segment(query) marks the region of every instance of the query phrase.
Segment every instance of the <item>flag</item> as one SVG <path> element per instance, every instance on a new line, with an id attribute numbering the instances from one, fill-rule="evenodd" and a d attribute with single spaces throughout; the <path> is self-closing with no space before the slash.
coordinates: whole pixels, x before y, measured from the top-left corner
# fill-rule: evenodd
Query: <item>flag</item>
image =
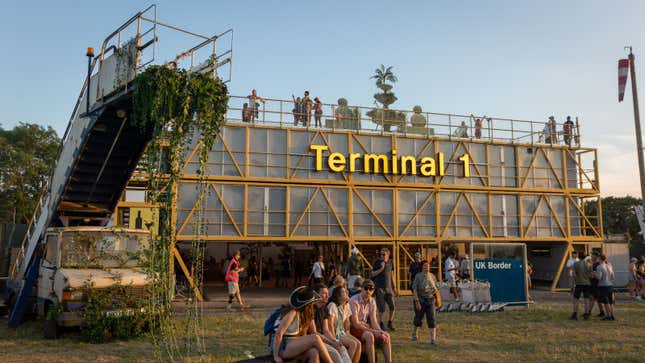
<path id="1" fill-rule="evenodd" d="M 620 59 L 618 62 L 618 90 L 619 92 L 618 97 L 619 103 L 623 101 L 625 91 L 629 68 L 629 59 Z"/>

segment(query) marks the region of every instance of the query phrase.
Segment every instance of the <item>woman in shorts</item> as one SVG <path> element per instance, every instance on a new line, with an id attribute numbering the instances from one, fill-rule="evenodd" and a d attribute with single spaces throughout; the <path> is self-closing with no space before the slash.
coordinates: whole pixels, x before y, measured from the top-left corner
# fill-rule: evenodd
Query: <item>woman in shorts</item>
<path id="1" fill-rule="evenodd" d="M 289 297 L 289 306 L 284 307 L 275 323 L 275 332 L 271 334 L 270 345 L 271 353 L 276 363 L 281 363 L 285 360 L 289 360 L 305 356 L 309 362 L 319 362 L 332 363 L 332 360 L 320 336 L 315 329 L 314 318 L 315 312 L 314 303 L 321 298 L 311 287 L 303 286 L 294 290 Z"/>

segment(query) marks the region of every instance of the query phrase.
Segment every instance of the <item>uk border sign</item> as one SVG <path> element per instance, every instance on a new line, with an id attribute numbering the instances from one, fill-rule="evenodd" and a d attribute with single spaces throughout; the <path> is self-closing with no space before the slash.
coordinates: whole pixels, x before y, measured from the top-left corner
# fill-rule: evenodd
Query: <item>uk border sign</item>
<path id="1" fill-rule="evenodd" d="M 526 244 L 492 243 L 478 243 L 471 245 L 471 249 L 473 268 L 473 279 L 480 281 L 488 281 L 490 284 L 491 302 L 522 303 L 527 302 L 528 296 L 526 274 Z"/>

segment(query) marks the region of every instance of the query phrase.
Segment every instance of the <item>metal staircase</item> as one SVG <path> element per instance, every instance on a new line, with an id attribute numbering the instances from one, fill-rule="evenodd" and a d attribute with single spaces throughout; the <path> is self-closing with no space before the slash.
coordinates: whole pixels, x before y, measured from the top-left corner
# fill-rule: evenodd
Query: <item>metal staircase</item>
<path id="1" fill-rule="evenodd" d="M 42 237 L 48 227 L 87 225 L 103 226 L 107 224 L 126 185 L 151 137 L 151 129 L 144 130 L 128 121 L 132 106 L 132 79 L 154 61 L 158 45 L 158 28 L 162 27 L 201 39 L 198 45 L 183 52 L 165 64 L 175 67 L 185 67 L 193 71 L 210 72 L 216 77 L 218 65 L 232 65 L 232 30 L 211 37 L 189 32 L 177 27 L 156 21 L 156 6 L 152 5 L 132 17 L 106 38 L 98 55 L 91 60 L 88 72 L 60 145 L 56 165 L 39 201 L 30 222 L 18 256 L 11 270 L 4 299 L 12 306 L 8 325 L 15 326 L 20 323 L 37 277 L 42 251 Z M 223 36 L 230 36 L 231 49 L 216 54 L 215 42 Z M 206 50 L 206 60 L 196 66 L 196 54 L 201 50 Z M 128 34 L 134 34 L 130 41 L 122 44 L 122 38 Z"/>

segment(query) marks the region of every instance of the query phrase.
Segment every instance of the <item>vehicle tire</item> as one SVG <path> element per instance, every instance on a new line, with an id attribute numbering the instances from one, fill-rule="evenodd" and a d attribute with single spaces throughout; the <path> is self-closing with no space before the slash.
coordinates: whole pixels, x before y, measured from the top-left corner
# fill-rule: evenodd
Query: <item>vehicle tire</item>
<path id="1" fill-rule="evenodd" d="M 43 330 L 43 334 L 45 339 L 56 339 L 59 337 L 60 329 L 59 325 L 55 319 L 45 319 L 44 324 Z"/>
<path id="2" fill-rule="evenodd" d="M 56 319 L 51 317 L 49 313 L 50 309 L 53 309 L 53 304 L 50 302 L 46 302 L 45 309 L 44 308 L 45 314 L 45 318 L 43 328 L 43 335 L 45 339 L 57 339 L 59 336 L 61 330 Z"/>

